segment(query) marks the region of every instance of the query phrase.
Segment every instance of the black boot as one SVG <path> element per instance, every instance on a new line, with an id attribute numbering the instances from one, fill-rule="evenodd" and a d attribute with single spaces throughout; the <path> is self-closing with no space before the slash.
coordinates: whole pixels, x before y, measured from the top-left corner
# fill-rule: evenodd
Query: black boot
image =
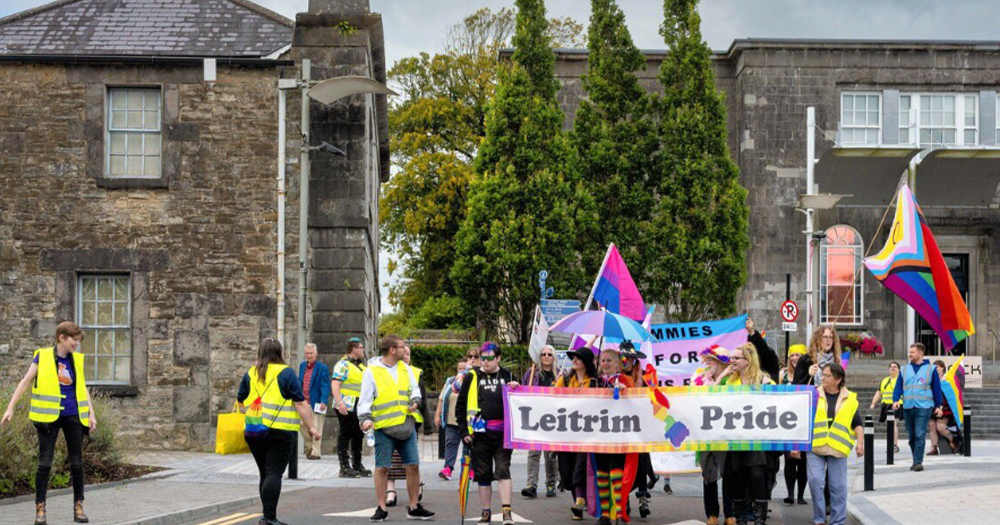
<path id="1" fill-rule="evenodd" d="M 348 452 L 343 450 L 339 452 L 339 461 L 341 466 L 339 476 L 342 478 L 357 478 L 361 477 L 359 473 L 350 466 L 350 458 Z"/>
<path id="2" fill-rule="evenodd" d="M 768 500 L 756 500 L 754 503 L 754 507 L 755 525 L 766 525 L 768 517 Z"/>
<path id="3" fill-rule="evenodd" d="M 352 457 L 353 469 L 362 477 L 372 477 L 372 472 L 364 467 L 362 463 L 362 455 L 360 451 L 355 452 L 357 453 L 352 452 Z"/>
<path id="4" fill-rule="evenodd" d="M 735 499 L 733 503 L 735 516 L 737 525 L 747 525 L 747 514 L 749 513 L 750 509 L 749 501 L 745 499 Z"/>

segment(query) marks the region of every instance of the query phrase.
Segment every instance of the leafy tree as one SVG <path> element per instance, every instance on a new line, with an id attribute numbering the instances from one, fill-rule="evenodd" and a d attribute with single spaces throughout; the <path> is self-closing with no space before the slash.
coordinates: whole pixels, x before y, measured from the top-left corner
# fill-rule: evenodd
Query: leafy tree
<path id="1" fill-rule="evenodd" d="M 453 265 L 455 236 L 465 216 L 468 188 L 475 171 L 473 165 L 484 137 L 487 106 L 495 91 L 500 67 L 499 51 L 510 45 L 515 25 L 515 12 L 511 9 L 492 10 L 481 9 L 454 26 L 447 34 L 442 53 L 432 55 L 425 53 L 398 61 L 388 73 L 389 80 L 402 96 L 390 107 L 389 122 L 394 174 L 383 189 L 380 216 L 383 246 L 393 251 L 398 258 L 390 262 L 390 273 L 402 272 L 402 279 L 390 292 L 390 300 L 406 315 L 412 315 L 430 298 L 454 295 L 455 289 L 448 275 Z M 566 46 L 578 46 L 583 30 L 580 24 L 568 18 L 551 20 L 547 30 L 554 44 Z"/>
<path id="2" fill-rule="evenodd" d="M 658 74 L 664 95 L 655 102 L 660 148 L 656 158 L 657 201 L 646 236 L 647 242 L 665 255 L 649 260 L 651 300 L 664 305 L 671 317 L 681 321 L 731 314 L 735 311 L 738 291 L 746 280 L 745 259 L 748 246 L 746 190 L 740 186 L 738 168 L 731 158 L 727 143 L 726 110 L 722 95 L 716 90 L 709 49 L 702 38 L 696 0 L 664 0 L 665 20 L 661 30 L 668 51 Z"/>
<path id="3" fill-rule="evenodd" d="M 592 12 L 588 33 L 588 67 L 582 83 L 587 95 L 578 108 L 571 137 L 581 159 L 581 174 L 599 204 L 600 232 L 589 254 L 602 255 L 608 243 L 615 242 L 640 286 L 646 283 L 643 274 L 645 261 L 660 254 L 660 250 L 646 248 L 643 238 L 643 226 L 649 223 L 654 202 L 653 189 L 648 183 L 653 167 L 652 160 L 658 144 L 653 121 L 650 115 L 651 98 L 639 82 L 635 72 L 646 68 L 646 58 L 634 44 L 625 23 L 624 14 L 614 0 L 592 0 Z"/>
<path id="4" fill-rule="evenodd" d="M 457 291 L 489 337 L 500 335 L 513 342 L 526 341 L 539 293 L 534 280 L 541 269 L 550 270 L 550 282 L 563 293 L 572 294 L 585 290 L 587 280 L 581 255 L 596 231 L 596 215 L 592 197 L 584 188 L 575 171 L 577 162 L 574 150 L 562 129 L 563 115 L 555 99 L 558 85 L 554 77 L 554 56 L 547 30 L 544 5 L 541 0 L 517 0 L 516 30 L 513 41 L 515 47 L 510 66 L 501 70 L 499 83 L 486 119 L 486 137 L 476 160 L 477 178 L 470 187 L 466 217 L 457 235 L 455 263 L 451 273 Z"/>

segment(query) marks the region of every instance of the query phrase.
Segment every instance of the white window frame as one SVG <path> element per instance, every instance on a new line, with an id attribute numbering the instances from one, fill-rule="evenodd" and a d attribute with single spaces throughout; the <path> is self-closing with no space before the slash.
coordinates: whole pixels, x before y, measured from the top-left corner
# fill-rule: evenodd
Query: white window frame
<path id="1" fill-rule="evenodd" d="M 909 119 L 909 126 L 900 126 L 900 131 L 907 128 L 909 136 L 909 141 L 903 141 L 900 134 L 900 144 L 906 144 L 921 147 L 933 147 L 976 146 L 980 145 L 981 139 L 979 132 L 979 125 L 981 116 L 978 97 L 978 93 L 966 92 L 906 92 L 900 94 L 900 99 L 907 96 L 910 102 Z M 955 117 L 954 126 L 931 126 L 923 122 L 922 107 L 927 96 L 947 96 L 954 97 L 955 104 L 954 109 Z M 942 144 L 926 143 L 921 140 L 920 131 L 931 129 L 950 129 L 955 131 L 955 144 Z M 971 98 L 974 109 L 974 125 L 970 126 L 965 124 L 966 108 L 966 101 Z M 971 143 L 965 140 L 965 131 L 972 131 L 976 139 Z"/>
<path id="2" fill-rule="evenodd" d="M 883 123 L 882 114 L 883 103 L 881 93 L 869 91 L 845 91 L 841 93 L 840 102 L 840 142 L 842 146 L 877 146 L 882 144 L 882 127 Z M 878 120 L 877 126 L 867 125 L 858 125 L 855 123 L 848 125 L 844 123 L 845 101 L 845 97 L 860 97 L 858 96 L 873 97 L 878 101 L 878 108 L 877 112 Z M 847 129 L 854 130 L 863 130 L 867 131 L 872 130 L 876 130 L 876 142 L 848 142 L 844 140 Z M 856 117 L 856 101 L 852 100 L 852 117 Z"/>
<path id="3" fill-rule="evenodd" d="M 162 146 L 163 94 L 161 86 L 110 86 L 106 88 L 105 101 L 105 166 L 104 173 L 106 178 L 127 179 L 135 178 L 148 179 L 158 179 L 162 177 L 162 165 L 163 153 Z M 115 112 L 122 110 L 114 107 L 115 99 L 125 96 L 125 111 L 139 112 L 143 117 L 141 126 L 129 126 L 127 122 L 128 112 L 124 126 L 114 126 Z M 145 112 L 151 111 L 146 105 L 146 93 L 156 92 L 155 127 L 146 125 Z M 129 108 L 129 98 L 135 93 L 143 93 L 143 102 L 140 109 Z M 141 166 L 139 174 L 128 174 L 129 159 L 140 158 Z M 114 150 L 113 141 L 114 136 L 123 136 L 123 151 Z M 129 152 L 130 141 L 137 139 L 142 140 L 138 152 Z M 123 164 L 123 173 L 117 173 L 113 169 L 114 161 L 121 157 Z M 147 162 L 155 162 L 155 173 L 147 174 L 147 166 Z M 151 155 L 150 150 L 155 146 L 156 155 Z"/>
<path id="4" fill-rule="evenodd" d="M 80 348 L 86 359 L 90 358 L 94 359 L 94 372 L 93 377 L 87 376 L 87 383 L 97 385 L 127 385 L 131 384 L 134 355 L 132 318 L 133 306 L 132 283 L 132 276 L 127 274 L 81 274 L 77 277 L 76 300 L 76 322 L 86 333 L 92 334 L 95 348 Z M 126 317 L 126 324 L 116 324 L 112 314 L 112 323 L 106 325 L 98 324 L 96 316 L 93 323 L 87 323 L 83 317 L 84 305 L 84 281 L 89 279 L 104 280 L 125 278 L 128 284 L 126 293 L 128 309 Z M 101 379 L 97 377 L 98 363 L 102 358 L 109 358 L 105 354 L 98 355 L 96 345 L 96 336 L 98 332 L 114 332 L 119 330 L 128 330 L 129 338 L 129 347 L 128 356 L 129 360 L 128 377 L 124 379 L 117 378 L 115 363 L 111 366 L 112 380 Z M 117 348 L 113 348 L 111 358 L 115 360 L 118 356 Z M 112 302 L 119 304 L 113 290 Z M 95 298 L 95 303 L 108 302 Z M 96 287 L 94 294 L 98 294 Z M 113 340 L 113 345 L 118 345 Z"/>
<path id="5" fill-rule="evenodd" d="M 820 260 L 819 283 L 820 303 L 820 324 L 833 324 L 852 327 L 863 326 L 865 318 L 864 313 L 865 309 L 864 300 L 864 271 L 862 263 L 864 246 L 863 238 L 856 229 L 845 224 L 838 224 L 826 229 L 827 234 L 820 243 Z M 829 232 L 836 228 L 846 228 L 853 231 L 856 239 L 854 247 L 855 267 L 854 289 L 855 297 L 855 309 L 853 319 L 849 322 L 845 322 L 838 319 L 836 323 L 831 318 L 840 316 L 831 315 L 830 310 L 831 306 L 829 292 L 830 287 L 827 280 L 827 269 L 828 249 L 833 246 L 843 249 L 848 245 L 831 245 L 827 243 Z M 839 304 L 834 307 L 840 309 Z"/>

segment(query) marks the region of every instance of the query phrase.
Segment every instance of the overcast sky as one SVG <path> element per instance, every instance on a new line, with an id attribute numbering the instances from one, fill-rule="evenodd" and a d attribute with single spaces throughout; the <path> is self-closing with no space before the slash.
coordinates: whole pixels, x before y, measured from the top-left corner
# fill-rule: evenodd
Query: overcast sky
<path id="1" fill-rule="evenodd" d="M 1000 18 L 1000 0 L 702 0 L 700 7 L 703 35 L 713 50 L 727 49 L 734 39 L 753 37 L 807 38 L 1000 40 L 997 22 Z M 482 6 L 496 9 L 513 6 L 514 0 L 370 0 L 373 11 L 383 14 L 388 66 L 399 59 L 425 51 L 438 51 L 446 30 Z M 637 46 L 644 49 L 663 48 L 663 42 L 658 31 L 662 18 L 662 0 L 618 0 L 626 14 L 627 22 Z M 590 16 L 590 2 L 586 0 L 546 0 L 549 16 L 570 17 L 585 23 Z M 262 5 L 293 19 L 295 13 L 307 10 L 308 0 L 256 0 Z M 1 0 L 0 17 L 44 4 L 48 0 Z M 383 255 L 383 286 L 387 283 Z M 383 304 L 388 295 L 383 287 Z"/>

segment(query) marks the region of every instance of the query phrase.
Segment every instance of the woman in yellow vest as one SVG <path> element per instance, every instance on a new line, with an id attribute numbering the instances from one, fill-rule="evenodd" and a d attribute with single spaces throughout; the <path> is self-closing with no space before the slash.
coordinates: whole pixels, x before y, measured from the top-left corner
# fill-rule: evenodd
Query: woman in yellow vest
<path id="1" fill-rule="evenodd" d="M 237 398 L 241 411 L 247 403 L 253 408 L 259 403 L 262 421 L 267 430 L 261 435 L 247 438 L 247 442 L 258 468 L 260 476 L 260 492 L 263 508 L 262 525 L 284 525 L 275 517 L 281 490 L 282 476 L 296 447 L 300 426 L 305 426 L 314 439 L 320 439 L 320 433 L 312 426 L 312 411 L 305 399 L 298 376 L 283 360 L 281 342 L 267 337 L 261 344 L 257 361 L 244 376 L 240 384 Z"/>
<path id="2" fill-rule="evenodd" d="M 11 421 L 17 403 L 27 389 L 31 388 L 29 416 L 37 431 L 39 444 L 39 457 L 35 480 L 36 496 L 36 512 L 35 525 L 45 525 L 47 521 L 46 512 L 46 496 L 58 433 L 62 430 L 67 447 L 74 498 L 74 522 L 87 524 L 89 520 L 83 511 L 84 491 L 85 484 L 82 455 L 84 435 L 97 426 L 96 416 L 91 412 L 90 397 L 84 374 L 84 355 L 77 352 L 84 334 L 81 328 L 68 320 L 59 324 L 56 328 L 55 346 L 37 349 L 26 374 L 17 387 L 4 415 L 0 421 L 0 426 Z"/>
<path id="3" fill-rule="evenodd" d="M 881 400 L 881 405 L 879 422 L 882 423 L 886 422 L 889 410 L 892 410 L 893 400 L 893 392 L 899 376 L 900 370 L 900 366 L 895 360 L 889 363 L 889 369 L 890 375 L 881 380 L 879 390 L 875 394 L 872 400 L 870 408 L 874 409 Z M 899 452 L 898 441 L 899 428 L 903 421 L 903 409 L 894 410 L 895 415 L 894 438 L 894 452 Z"/>
<path id="4" fill-rule="evenodd" d="M 846 520 L 846 509 L 848 490 L 847 457 L 856 444 L 857 456 L 862 457 L 864 453 L 863 429 L 858 409 L 857 395 L 846 388 L 844 368 L 838 363 L 833 363 L 821 368 L 821 386 L 814 423 L 812 450 L 807 453 L 807 469 L 813 504 L 813 523 L 826 523 L 827 512 L 824 491 L 829 487 L 830 499 L 830 525 L 843 525 Z"/>

